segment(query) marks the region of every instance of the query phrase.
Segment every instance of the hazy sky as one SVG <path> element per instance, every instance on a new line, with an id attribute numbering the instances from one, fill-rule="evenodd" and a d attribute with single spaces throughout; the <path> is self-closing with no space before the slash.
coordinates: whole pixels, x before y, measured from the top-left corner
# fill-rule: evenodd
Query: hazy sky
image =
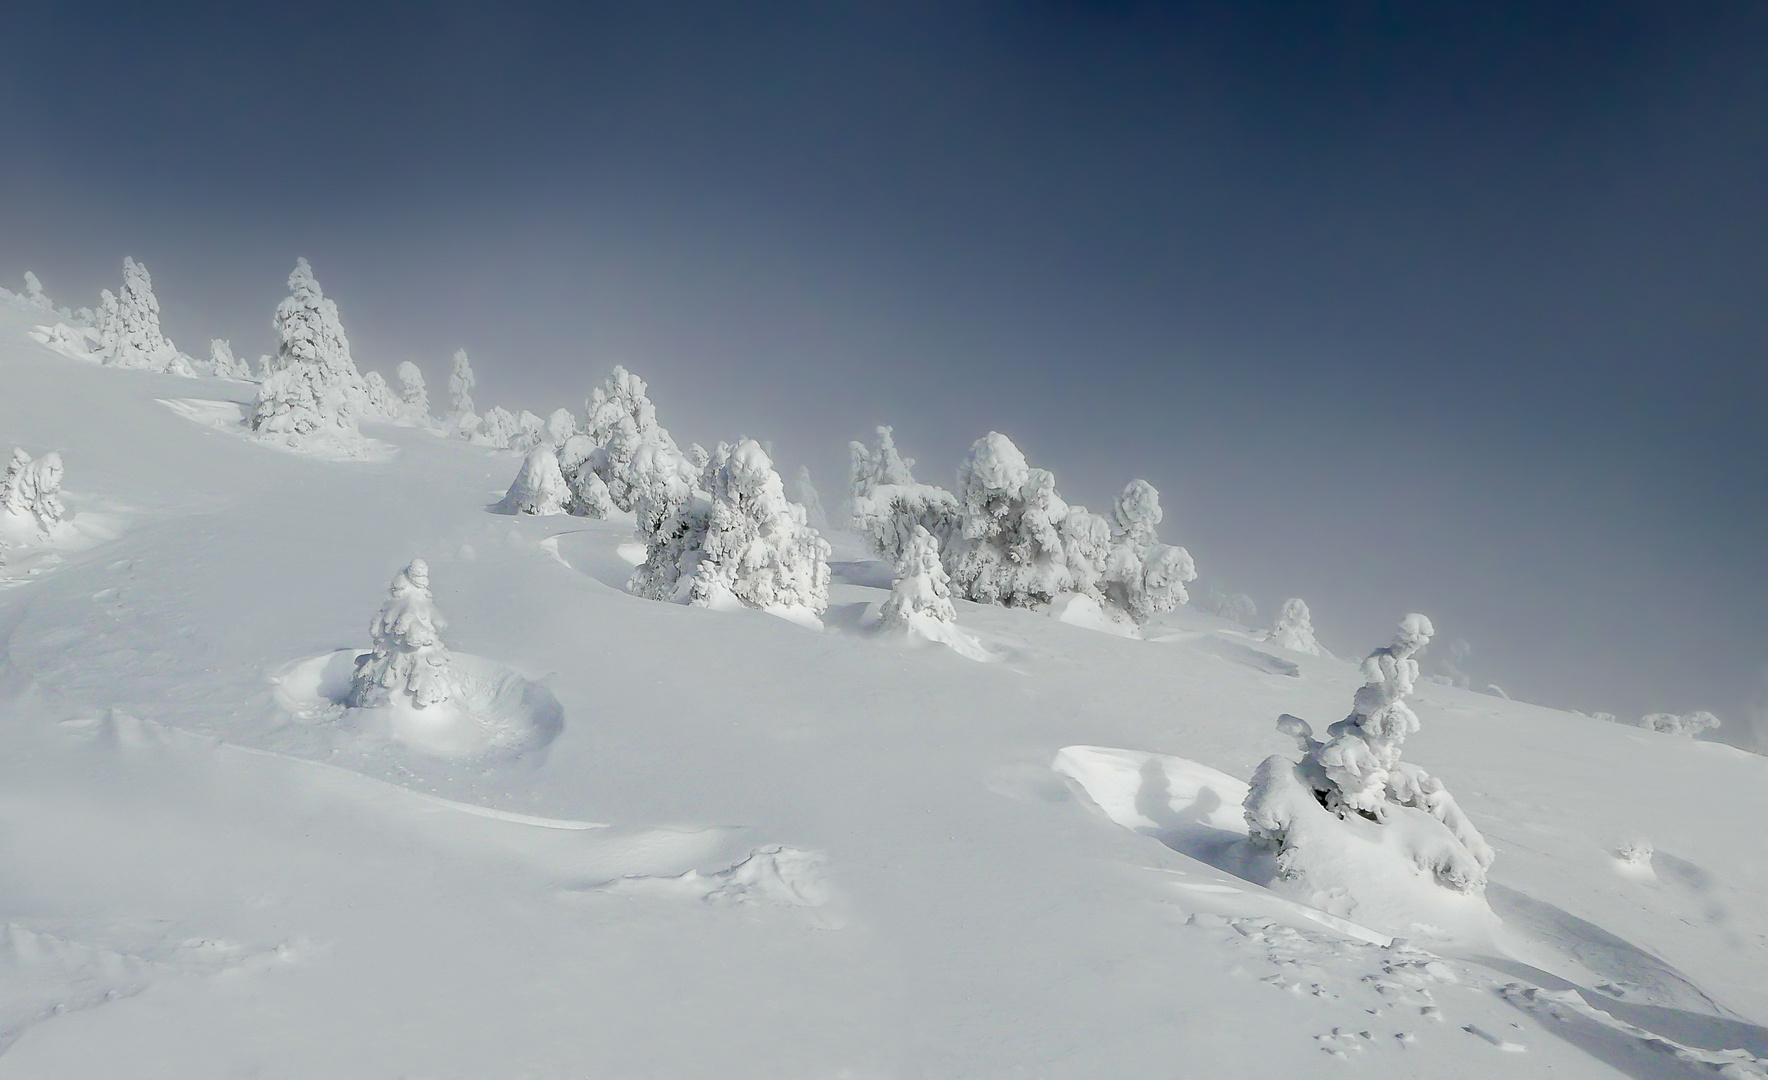
<path id="1" fill-rule="evenodd" d="M 1624 713 L 1712 708 L 1736 728 L 1768 656 L 1768 454 L 1768 62 L 1768 4 L 1514 3 L 805 3 L 612 5 L 564 12 L 504 5 L 35 5 L 8 12 L 0 162 L 0 278 L 34 269 L 60 303 L 91 303 L 131 253 L 152 269 L 168 332 L 189 352 L 222 335 L 246 356 L 270 349 L 270 316 L 296 255 L 306 255 L 341 310 L 360 365 L 386 372 L 411 357 L 437 382 L 457 345 L 474 355 L 482 406 L 573 409 L 616 361 L 648 378 L 663 422 L 683 440 L 772 438 L 785 473 L 808 463 L 832 503 L 844 485 L 846 442 L 890 422 L 921 479 L 948 484 L 969 442 L 993 428 L 1008 433 L 1072 500 L 1102 510 L 1125 480 L 1142 475 L 1162 489 L 1168 539 L 1189 546 L 1206 581 L 1254 596 L 1267 614 L 1288 594 L 1306 597 L 1329 647 L 1361 654 L 1413 608 L 1474 645 L 1471 672 L 1531 701 Z"/>

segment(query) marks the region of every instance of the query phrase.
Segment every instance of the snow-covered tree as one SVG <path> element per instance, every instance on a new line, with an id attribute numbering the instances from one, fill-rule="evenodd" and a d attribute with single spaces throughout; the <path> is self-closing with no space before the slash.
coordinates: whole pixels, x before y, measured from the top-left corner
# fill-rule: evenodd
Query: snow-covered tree
<path id="1" fill-rule="evenodd" d="M 1473 652 L 1471 644 L 1463 638 L 1449 642 L 1443 653 L 1433 648 L 1430 657 L 1432 671 L 1426 676 L 1432 681 L 1465 689 L 1473 689 L 1472 678 L 1466 670 Z"/>
<path id="2" fill-rule="evenodd" d="M 521 468 L 498 507 L 502 512 L 516 514 L 549 515 L 567 513 L 572 494 L 560 469 L 555 451 L 550 445 L 543 443 L 528 452 Z"/>
<path id="3" fill-rule="evenodd" d="M 409 415 L 420 421 L 429 418 L 430 406 L 425 381 L 421 371 L 414 362 L 407 360 L 401 362 L 396 370 L 396 375 L 399 385 L 399 397 L 404 404 Z"/>
<path id="4" fill-rule="evenodd" d="M 500 406 L 495 406 L 485 412 L 472 440 L 499 449 L 508 449 L 518 433 L 516 416 Z"/>
<path id="5" fill-rule="evenodd" d="M 1093 561 L 1098 555 L 1099 529 L 1082 507 L 1076 516 L 1056 492 L 1053 474 L 1031 467 L 1011 440 L 995 431 L 976 441 L 959 473 L 957 496 L 962 517 L 960 532 L 948 551 L 947 568 L 962 596 L 979 602 L 1015 606 L 1041 605 L 1076 587 L 1076 575 L 1070 564 L 1071 556 L 1079 566 L 1082 578 L 1098 581 L 1104 568 Z"/>
<path id="6" fill-rule="evenodd" d="M 1394 806 L 1422 810 L 1445 828 L 1441 835 L 1427 841 L 1414 853 L 1443 884 L 1466 892 L 1480 889 L 1494 853 L 1440 782 L 1416 766 L 1400 760 L 1404 739 L 1419 728 L 1419 720 L 1406 703 L 1420 675 L 1415 655 L 1428 644 L 1435 630 L 1425 615 L 1406 615 L 1392 644 L 1370 654 L 1361 667 L 1365 683 L 1356 693 L 1351 715 L 1329 727 L 1327 743 L 1315 740 L 1308 722 L 1285 714 L 1278 728 L 1295 738 L 1305 757 L 1299 764 L 1277 755 L 1266 760 L 1256 772 L 1244 808 L 1252 836 L 1279 850 L 1279 867 L 1292 872 L 1306 856 L 1293 833 L 1298 817 L 1321 809 L 1341 819 L 1354 814 L 1378 823 L 1388 821 Z M 1299 802 L 1293 795 L 1303 789 L 1309 797 Z"/>
<path id="7" fill-rule="evenodd" d="M 707 449 L 696 442 L 691 443 L 686 455 L 690 464 L 697 474 L 703 473 L 710 463 L 711 455 Z"/>
<path id="8" fill-rule="evenodd" d="M 510 440 L 510 448 L 525 452 L 548 441 L 547 422 L 535 413 L 525 409 L 515 417 L 515 431 Z"/>
<path id="9" fill-rule="evenodd" d="M 122 293 L 114 299 L 114 312 L 106 301 L 107 313 L 113 316 L 105 341 L 107 348 L 105 362 L 113 366 L 192 376 L 196 374 L 190 363 L 164 335 L 160 327 L 160 307 L 147 268 L 130 258 L 125 258 Z"/>
<path id="10" fill-rule="evenodd" d="M 1686 714 L 1660 713 L 1648 714 L 1642 717 L 1638 726 L 1655 732 L 1691 738 L 1721 726 L 1721 721 L 1715 714 L 1705 711 L 1696 711 Z"/>
<path id="11" fill-rule="evenodd" d="M 596 519 L 606 519 L 615 508 L 606 486 L 599 475 L 589 468 L 579 468 L 565 473 L 570 493 L 570 499 L 567 505 L 568 512 L 574 515 L 590 517 Z"/>
<path id="12" fill-rule="evenodd" d="M 576 418 L 569 409 L 559 407 L 548 417 L 546 433 L 548 441 L 557 449 L 562 447 L 577 432 Z"/>
<path id="13" fill-rule="evenodd" d="M 1161 543 L 1156 529 L 1164 517 L 1156 487 L 1144 480 L 1135 479 L 1125 487 L 1113 506 L 1109 552 L 1104 559 L 1103 593 L 1106 600 L 1141 624 L 1188 602 L 1186 585 L 1197 577 L 1194 562 L 1186 549 Z"/>
<path id="14" fill-rule="evenodd" d="M 881 606 L 881 625 L 887 629 L 910 629 L 918 623 L 930 622 L 950 624 L 956 621 L 956 611 L 949 592 L 949 578 L 941 562 L 937 539 L 923 527 L 917 525 L 896 568 L 891 597 Z"/>
<path id="15" fill-rule="evenodd" d="M 650 535 L 645 563 L 636 570 L 628 587 L 633 593 L 655 599 L 683 601 L 703 606 L 720 606 L 732 599 L 756 608 L 778 608 L 821 614 L 827 607 L 829 545 L 806 522 L 803 508 L 786 500 L 782 483 L 769 458 L 754 440 L 744 440 L 716 464 L 711 492 L 696 492 Z"/>
<path id="16" fill-rule="evenodd" d="M 448 420 L 455 433 L 464 438 L 472 438 L 482 421 L 475 411 L 475 405 L 471 392 L 477 382 L 466 350 L 462 348 L 455 353 L 449 383 L 451 410 Z"/>
<path id="17" fill-rule="evenodd" d="M 6 513 L 15 517 L 27 517 L 32 515 L 36 497 L 36 477 L 33 458 L 23 447 L 15 447 L 0 481 L 0 508 Z"/>
<path id="18" fill-rule="evenodd" d="M 249 365 L 242 359 L 236 358 L 228 341 L 224 339 L 211 339 L 210 362 L 215 377 L 238 381 L 251 381 L 251 371 Z"/>
<path id="19" fill-rule="evenodd" d="M 876 557 L 894 566 L 901 561 L 917 528 L 926 528 L 949 558 L 953 540 L 959 535 L 961 514 L 957 497 L 945 489 L 915 481 L 910 470 L 914 460 L 902 458 L 895 447 L 891 427 L 879 427 L 879 446 L 875 451 L 858 442 L 851 443 L 852 458 L 848 509 L 851 529 L 866 538 Z"/>
<path id="20" fill-rule="evenodd" d="M 799 504 L 805 507 L 808 523 L 820 532 L 828 531 L 829 525 L 827 516 L 807 466 L 801 466 L 796 477 L 796 493 Z"/>
<path id="21" fill-rule="evenodd" d="M 279 338 L 279 349 L 261 386 L 252 427 L 260 436 L 298 447 L 318 440 L 354 446 L 361 443 L 356 417 L 367 408 L 367 385 L 354 363 L 335 302 L 325 297 L 306 260 L 300 257 L 289 279 L 291 294 L 279 304 L 273 322 Z"/>
<path id="22" fill-rule="evenodd" d="M 388 598 L 371 624 L 372 651 L 358 658 L 347 703 L 354 708 L 374 708 L 398 699 L 422 708 L 448 701 L 457 692 L 457 682 L 447 649 L 439 634 L 448 625 L 437 610 L 430 590 L 428 566 L 420 557 L 393 577 Z"/>
<path id="23" fill-rule="evenodd" d="M 27 303 L 44 310 L 53 312 L 55 308 L 53 303 L 44 291 L 39 279 L 32 271 L 26 270 L 24 274 L 25 289 L 24 298 Z"/>
<path id="24" fill-rule="evenodd" d="M 1315 637 L 1311 621 L 1311 614 L 1305 602 L 1299 598 L 1289 598 L 1283 602 L 1270 630 L 1266 636 L 1266 641 L 1281 648 L 1310 655 L 1322 655 L 1322 650 Z"/>
<path id="25" fill-rule="evenodd" d="M 602 478 L 615 505 L 624 512 L 634 510 L 639 496 L 639 488 L 650 481 L 635 474 L 632 466 L 643 446 L 652 445 L 666 448 L 669 457 L 685 459 L 669 434 L 658 422 L 654 405 L 649 399 L 645 381 L 617 365 L 601 386 L 594 388 L 586 404 L 585 432 L 596 449 L 587 464 Z M 654 467 L 659 459 L 651 454 L 649 459 Z"/>
<path id="26" fill-rule="evenodd" d="M 60 454 L 52 450 L 35 460 L 21 447 L 15 449 L 0 481 L 0 510 L 13 518 L 33 523 L 38 530 L 46 536 L 67 516 L 60 496 L 65 469 Z"/>
<path id="27" fill-rule="evenodd" d="M 698 477 L 689 461 L 672 445 L 655 442 L 641 443 L 626 472 L 636 533 L 647 541 L 670 521 L 694 494 Z"/>
<path id="28" fill-rule="evenodd" d="M 403 403 L 383 376 L 372 370 L 363 375 L 364 392 L 363 415 L 368 418 L 391 421 L 399 418 L 404 412 Z"/>

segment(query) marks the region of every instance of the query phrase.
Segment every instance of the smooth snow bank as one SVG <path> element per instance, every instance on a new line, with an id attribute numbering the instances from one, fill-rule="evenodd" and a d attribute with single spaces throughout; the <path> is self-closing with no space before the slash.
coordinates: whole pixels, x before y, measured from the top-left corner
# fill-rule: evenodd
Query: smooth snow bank
<path id="1" fill-rule="evenodd" d="M 341 650 L 295 662 L 271 678 L 276 702 L 297 718 L 312 723 L 331 723 L 371 743 L 394 743 L 433 757 L 461 760 L 510 760 L 545 749 L 564 729 L 563 709 L 551 693 L 543 686 L 489 660 L 460 653 L 450 654 L 457 682 L 457 695 L 447 702 L 420 708 L 399 697 L 378 708 L 351 709 L 346 704 L 357 659 L 366 653 L 362 650 Z"/>
<path id="2" fill-rule="evenodd" d="M 757 848 L 734 864 L 710 874 L 694 870 L 675 876 L 626 876 L 599 887 L 599 891 L 623 895 L 696 900 L 720 906 L 741 906 L 752 905 L 795 908 L 822 908 L 836 898 L 823 870 L 828 860 L 823 853 L 779 845 Z M 818 920 L 826 929 L 838 928 L 838 921 Z"/>
<path id="3" fill-rule="evenodd" d="M 944 645 L 964 658 L 978 662 L 991 662 L 1001 659 L 1001 655 L 987 646 L 973 633 L 953 623 L 940 620 L 922 612 L 911 612 L 896 624 L 888 625 L 880 622 L 878 629 L 881 635 L 916 644 L 931 644 Z"/>
<path id="4" fill-rule="evenodd" d="M 1095 598 L 1080 593 L 1063 593 L 1052 600 L 1047 609 L 1049 616 L 1060 622 L 1090 630 L 1126 638 L 1139 638 L 1143 636 L 1136 624 L 1111 616 Z"/>
<path id="5" fill-rule="evenodd" d="M 294 454 L 336 461 L 360 461 L 380 463 L 392 460 L 399 451 L 389 444 L 366 436 L 358 436 L 354 439 L 311 437 L 299 443 L 271 437 L 264 437 L 253 434 L 246 414 L 249 408 L 236 402 L 192 398 L 178 399 L 156 398 L 157 402 L 183 418 L 204 427 L 242 438 L 255 444 Z"/>

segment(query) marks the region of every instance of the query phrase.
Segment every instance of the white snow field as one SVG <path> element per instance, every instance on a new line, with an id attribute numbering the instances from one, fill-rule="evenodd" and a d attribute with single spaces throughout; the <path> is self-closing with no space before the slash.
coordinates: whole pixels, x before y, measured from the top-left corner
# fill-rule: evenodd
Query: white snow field
<path id="1" fill-rule="evenodd" d="M 364 423 L 386 454 L 332 461 L 236 436 L 226 422 L 254 399 L 251 385 L 78 363 L 28 336 L 42 312 L 0 300 L 0 443 L 63 456 L 70 542 L 8 549 L 0 608 L 0 1078 L 1059 1078 L 1532 1077 L 1768 1077 L 1768 757 L 1424 682 L 1405 756 L 1442 779 L 1497 853 L 1484 897 L 1498 923 L 1462 927 L 1389 905 L 1370 925 L 1271 887 L 1271 856 L 1247 846 L 1238 801 L 1259 761 L 1295 750 L 1275 718 L 1342 719 L 1361 680 L 1356 662 L 1286 651 L 1185 607 L 1126 637 L 1046 614 L 957 602 L 957 622 L 996 658 L 989 664 L 871 630 L 892 578 L 854 536 L 834 533 L 830 603 L 821 632 L 756 610 L 715 611 L 631 596 L 632 519 L 495 514 L 521 455 L 389 424 Z M 374 715 L 342 703 L 391 577 L 421 556 L 463 687 L 447 715 Z"/>

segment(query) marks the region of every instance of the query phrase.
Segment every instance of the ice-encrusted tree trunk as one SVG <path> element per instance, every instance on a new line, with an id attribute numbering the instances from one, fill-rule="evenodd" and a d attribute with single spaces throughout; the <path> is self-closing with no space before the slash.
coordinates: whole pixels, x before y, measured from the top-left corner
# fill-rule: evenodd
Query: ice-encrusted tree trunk
<path id="1" fill-rule="evenodd" d="M 800 466 L 796 478 L 796 490 L 797 500 L 805 509 L 809 524 L 820 532 L 826 532 L 829 527 L 828 518 L 807 466 Z"/>
<path id="2" fill-rule="evenodd" d="M 356 419 L 367 403 L 367 387 L 356 367 L 334 302 L 325 297 L 306 260 L 300 257 L 288 281 L 291 294 L 278 305 L 273 322 L 280 343 L 270 373 L 262 383 L 252 425 L 254 433 L 298 448 L 316 442 L 331 442 L 354 448 L 362 442 Z"/>
<path id="3" fill-rule="evenodd" d="M 1393 643 L 1370 654 L 1361 665 L 1365 683 L 1356 693 L 1351 715 L 1329 727 L 1327 742 L 1316 741 L 1306 721 L 1285 714 L 1277 727 L 1295 739 L 1304 756 L 1299 764 L 1277 755 L 1267 759 L 1255 774 L 1244 807 L 1251 836 L 1279 850 L 1279 866 L 1292 873 L 1306 857 L 1293 834 L 1297 817 L 1320 810 L 1341 819 L 1354 814 L 1378 823 L 1389 821 L 1393 806 L 1421 810 L 1443 826 L 1447 836 L 1425 839 L 1414 855 L 1442 884 L 1464 891 L 1477 891 L 1483 884 L 1494 853 L 1439 780 L 1400 758 L 1405 738 L 1419 729 L 1419 720 L 1406 703 L 1420 674 L 1415 656 L 1430 640 L 1435 631 L 1428 617 L 1412 613 L 1404 618 Z M 1297 791 L 1306 791 L 1306 802 L 1296 799 Z"/>
<path id="4" fill-rule="evenodd" d="M 1164 516 L 1156 487 L 1138 478 L 1128 483 L 1113 505 L 1110 552 L 1105 560 L 1103 592 L 1106 600 L 1139 623 L 1146 623 L 1157 615 L 1169 612 L 1189 601 L 1186 585 L 1197 577 L 1194 563 L 1186 548 L 1160 543 L 1157 530 Z"/>
<path id="5" fill-rule="evenodd" d="M 702 606 L 718 606 L 732 599 L 751 607 L 796 610 L 819 616 L 827 607 L 829 545 L 807 524 L 803 508 L 786 500 L 782 482 L 759 443 L 745 439 L 720 459 L 715 455 L 711 491 L 694 493 L 650 535 L 646 560 L 635 572 L 628 587 L 635 594 L 661 600 L 678 600 Z"/>
<path id="6" fill-rule="evenodd" d="M 880 608 L 880 625 L 886 629 L 912 630 L 918 623 L 930 622 L 949 625 L 956 622 L 956 610 L 950 595 L 949 578 L 941 561 L 937 539 L 923 527 L 917 525 L 896 568 L 891 595 Z"/>
<path id="7" fill-rule="evenodd" d="M 428 419 L 430 414 L 430 404 L 425 381 L 421 370 L 412 360 L 401 361 L 396 370 L 396 375 L 399 385 L 399 395 L 407 412 L 412 418 L 421 422 Z"/>
<path id="8" fill-rule="evenodd" d="M 150 276 L 145 266 L 126 256 L 124 266 L 124 280 L 121 293 L 115 300 L 114 320 L 109 330 L 108 349 L 104 362 L 113 366 L 192 376 L 196 373 L 189 362 L 163 334 L 160 325 L 160 305 L 154 293 Z"/>
<path id="9" fill-rule="evenodd" d="M 449 420 L 454 432 L 464 438 L 472 438 L 480 424 L 471 391 L 476 386 L 476 380 L 467 351 L 463 348 L 458 350 L 454 356 L 449 382 L 451 409 Z"/>
<path id="10" fill-rule="evenodd" d="M 557 456 L 552 447 L 543 443 L 527 453 L 522 466 L 498 508 L 505 513 L 547 516 L 567 513 L 573 495 L 559 467 Z"/>
<path id="11" fill-rule="evenodd" d="M 1269 643 L 1289 650 L 1310 655 L 1322 655 L 1322 650 L 1315 637 L 1311 621 L 1311 614 L 1305 602 L 1299 598 L 1289 598 L 1283 602 L 1266 638 Z"/>
<path id="12" fill-rule="evenodd" d="M 348 699 L 351 708 L 375 708 L 401 698 L 422 709 L 448 701 L 456 693 L 456 680 L 440 632 L 447 624 L 436 608 L 430 589 L 427 563 L 419 557 L 393 577 L 388 598 L 371 624 L 372 651 L 358 658 Z"/>

